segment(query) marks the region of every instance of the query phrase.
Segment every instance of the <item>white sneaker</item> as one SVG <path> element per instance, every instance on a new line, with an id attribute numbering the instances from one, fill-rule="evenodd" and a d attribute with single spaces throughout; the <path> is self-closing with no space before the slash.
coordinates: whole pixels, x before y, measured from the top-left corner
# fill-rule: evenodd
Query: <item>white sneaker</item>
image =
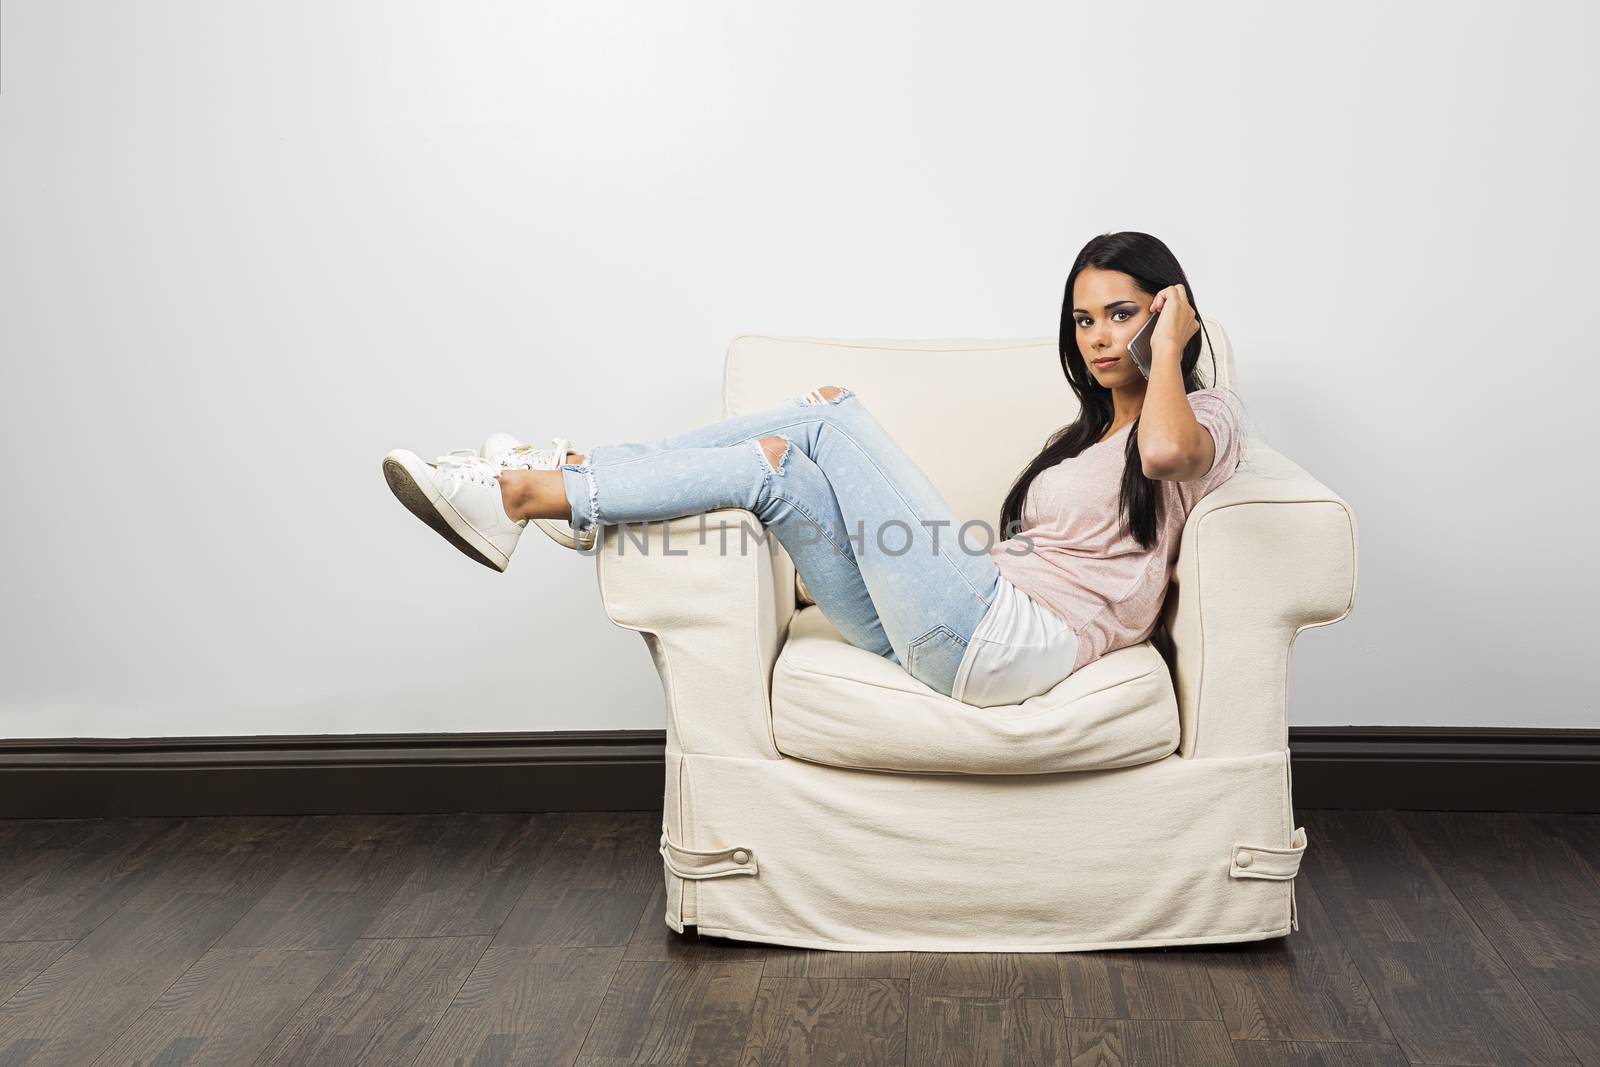
<path id="1" fill-rule="evenodd" d="M 558 437 L 552 439 L 553 449 L 537 449 L 521 441 L 512 434 L 499 432 L 488 435 L 479 452 L 489 463 L 501 469 L 555 470 L 565 463 L 567 452 L 583 454 L 582 450 L 574 448 L 569 440 Z M 593 528 L 578 532 L 569 522 L 534 518 L 535 525 L 555 541 L 567 548 L 585 551 L 593 548 L 597 531 Z"/>
<path id="2" fill-rule="evenodd" d="M 503 573 L 528 520 L 512 520 L 505 510 L 498 478 L 499 469 L 471 450 L 458 448 L 428 464 L 410 449 L 394 449 L 383 458 L 383 471 L 387 484 L 403 505 L 468 556 Z"/>

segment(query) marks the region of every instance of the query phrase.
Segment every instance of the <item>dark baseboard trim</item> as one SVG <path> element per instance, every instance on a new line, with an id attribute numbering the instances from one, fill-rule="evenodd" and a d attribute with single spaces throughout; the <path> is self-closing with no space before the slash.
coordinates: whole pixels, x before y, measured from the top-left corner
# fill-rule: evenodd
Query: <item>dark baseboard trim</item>
<path id="1" fill-rule="evenodd" d="M 1535 728 L 1353 727 L 1293 727 L 1289 730 L 1295 807 L 1309 808 L 1382 808 L 1460 811 L 1600 812 L 1600 730 Z"/>
<path id="2" fill-rule="evenodd" d="M 127 739 L 16 739 L 0 741 L 0 818 L 180 815 L 487 812 L 500 811 L 646 810 L 660 807 L 664 785 L 663 730 L 528 733 L 276 736 Z M 1584 812 L 1600 811 L 1600 730 L 1492 728 L 1308 727 L 1290 729 L 1295 807 Z"/>
<path id="3" fill-rule="evenodd" d="M 89 817 L 129 815 L 324 814 L 595 810 L 645 810 L 661 807 L 664 784 L 664 730 L 621 730 L 494 734 L 313 735 L 115 739 L 16 739 L 0 742 L 0 817 Z"/>

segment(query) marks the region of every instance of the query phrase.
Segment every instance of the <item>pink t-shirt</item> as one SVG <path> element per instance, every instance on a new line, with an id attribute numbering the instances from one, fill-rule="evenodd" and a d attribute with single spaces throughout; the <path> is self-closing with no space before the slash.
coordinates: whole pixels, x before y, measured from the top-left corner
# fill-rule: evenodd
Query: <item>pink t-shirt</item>
<path id="1" fill-rule="evenodd" d="M 1208 388 L 1186 394 L 1196 420 L 1212 434 L 1216 450 L 1209 473 L 1187 482 L 1157 481 L 1163 499 L 1155 543 L 1146 550 L 1120 525 L 1119 498 L 1129 423 L 1109 438 L 1039 473 L 1031 483 L 1021 514 L 1021 531 L 1033 545 L 1014 537 L 990 547 L 989 552 L 1001 574 L 1073 628 L 1080 641 L 1074 671 L 1106 653 L 1147 640 L 1155 628 L 1178 553 L 1181 530 L 1194 504 L 1234 474 L 1241 448 L 1241 421 L 1236 401 L 1224 390 Z"/>

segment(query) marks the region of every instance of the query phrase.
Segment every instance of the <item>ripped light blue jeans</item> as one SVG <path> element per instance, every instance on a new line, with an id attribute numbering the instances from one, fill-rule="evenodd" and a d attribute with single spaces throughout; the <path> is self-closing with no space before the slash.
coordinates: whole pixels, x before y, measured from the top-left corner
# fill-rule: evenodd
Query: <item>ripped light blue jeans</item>
<path id="1" fill-rule="evenodd" d="M 599 445 L 584 453 L 584 461 L 560 466 L 574 529 L 676 518 L 731 506 L 752 511 L 785 548 L 819 608 L 849 643 L 888 658 L 934 690 L 948 697 L 972 635 L 992 602 L 1000 576 L 986 550 L 1000 535 L 982 521 L 961 525 L 928 477 L 888 435 L 853 391 L 841 387 L 831 400 L 819 389 L 758 412 L 730 418 L 656 441 Z M 760 439 L 780 436 L 787 443 L 781 452 L 771 444 L 777 469 Z M 745 551 L 743 535 L 728 538 L 729 551 Z"/>

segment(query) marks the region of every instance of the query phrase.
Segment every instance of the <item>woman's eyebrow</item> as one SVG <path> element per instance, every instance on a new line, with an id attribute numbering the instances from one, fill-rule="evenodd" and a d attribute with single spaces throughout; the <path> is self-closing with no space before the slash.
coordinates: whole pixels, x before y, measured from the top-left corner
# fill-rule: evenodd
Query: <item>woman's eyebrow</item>
<path id="1" fill-rule="evenodd" d="M 1136 305 L 1136 302 L 1131 300 L 1120 300 L 1105 305 L 1104 310 L 1109 310 L 1112 308 L 1125 304 L 1131 304 Z M 1074 313 L 1087 314 L 1086 310 L 1082 308 L 1073 308 Z"/>

